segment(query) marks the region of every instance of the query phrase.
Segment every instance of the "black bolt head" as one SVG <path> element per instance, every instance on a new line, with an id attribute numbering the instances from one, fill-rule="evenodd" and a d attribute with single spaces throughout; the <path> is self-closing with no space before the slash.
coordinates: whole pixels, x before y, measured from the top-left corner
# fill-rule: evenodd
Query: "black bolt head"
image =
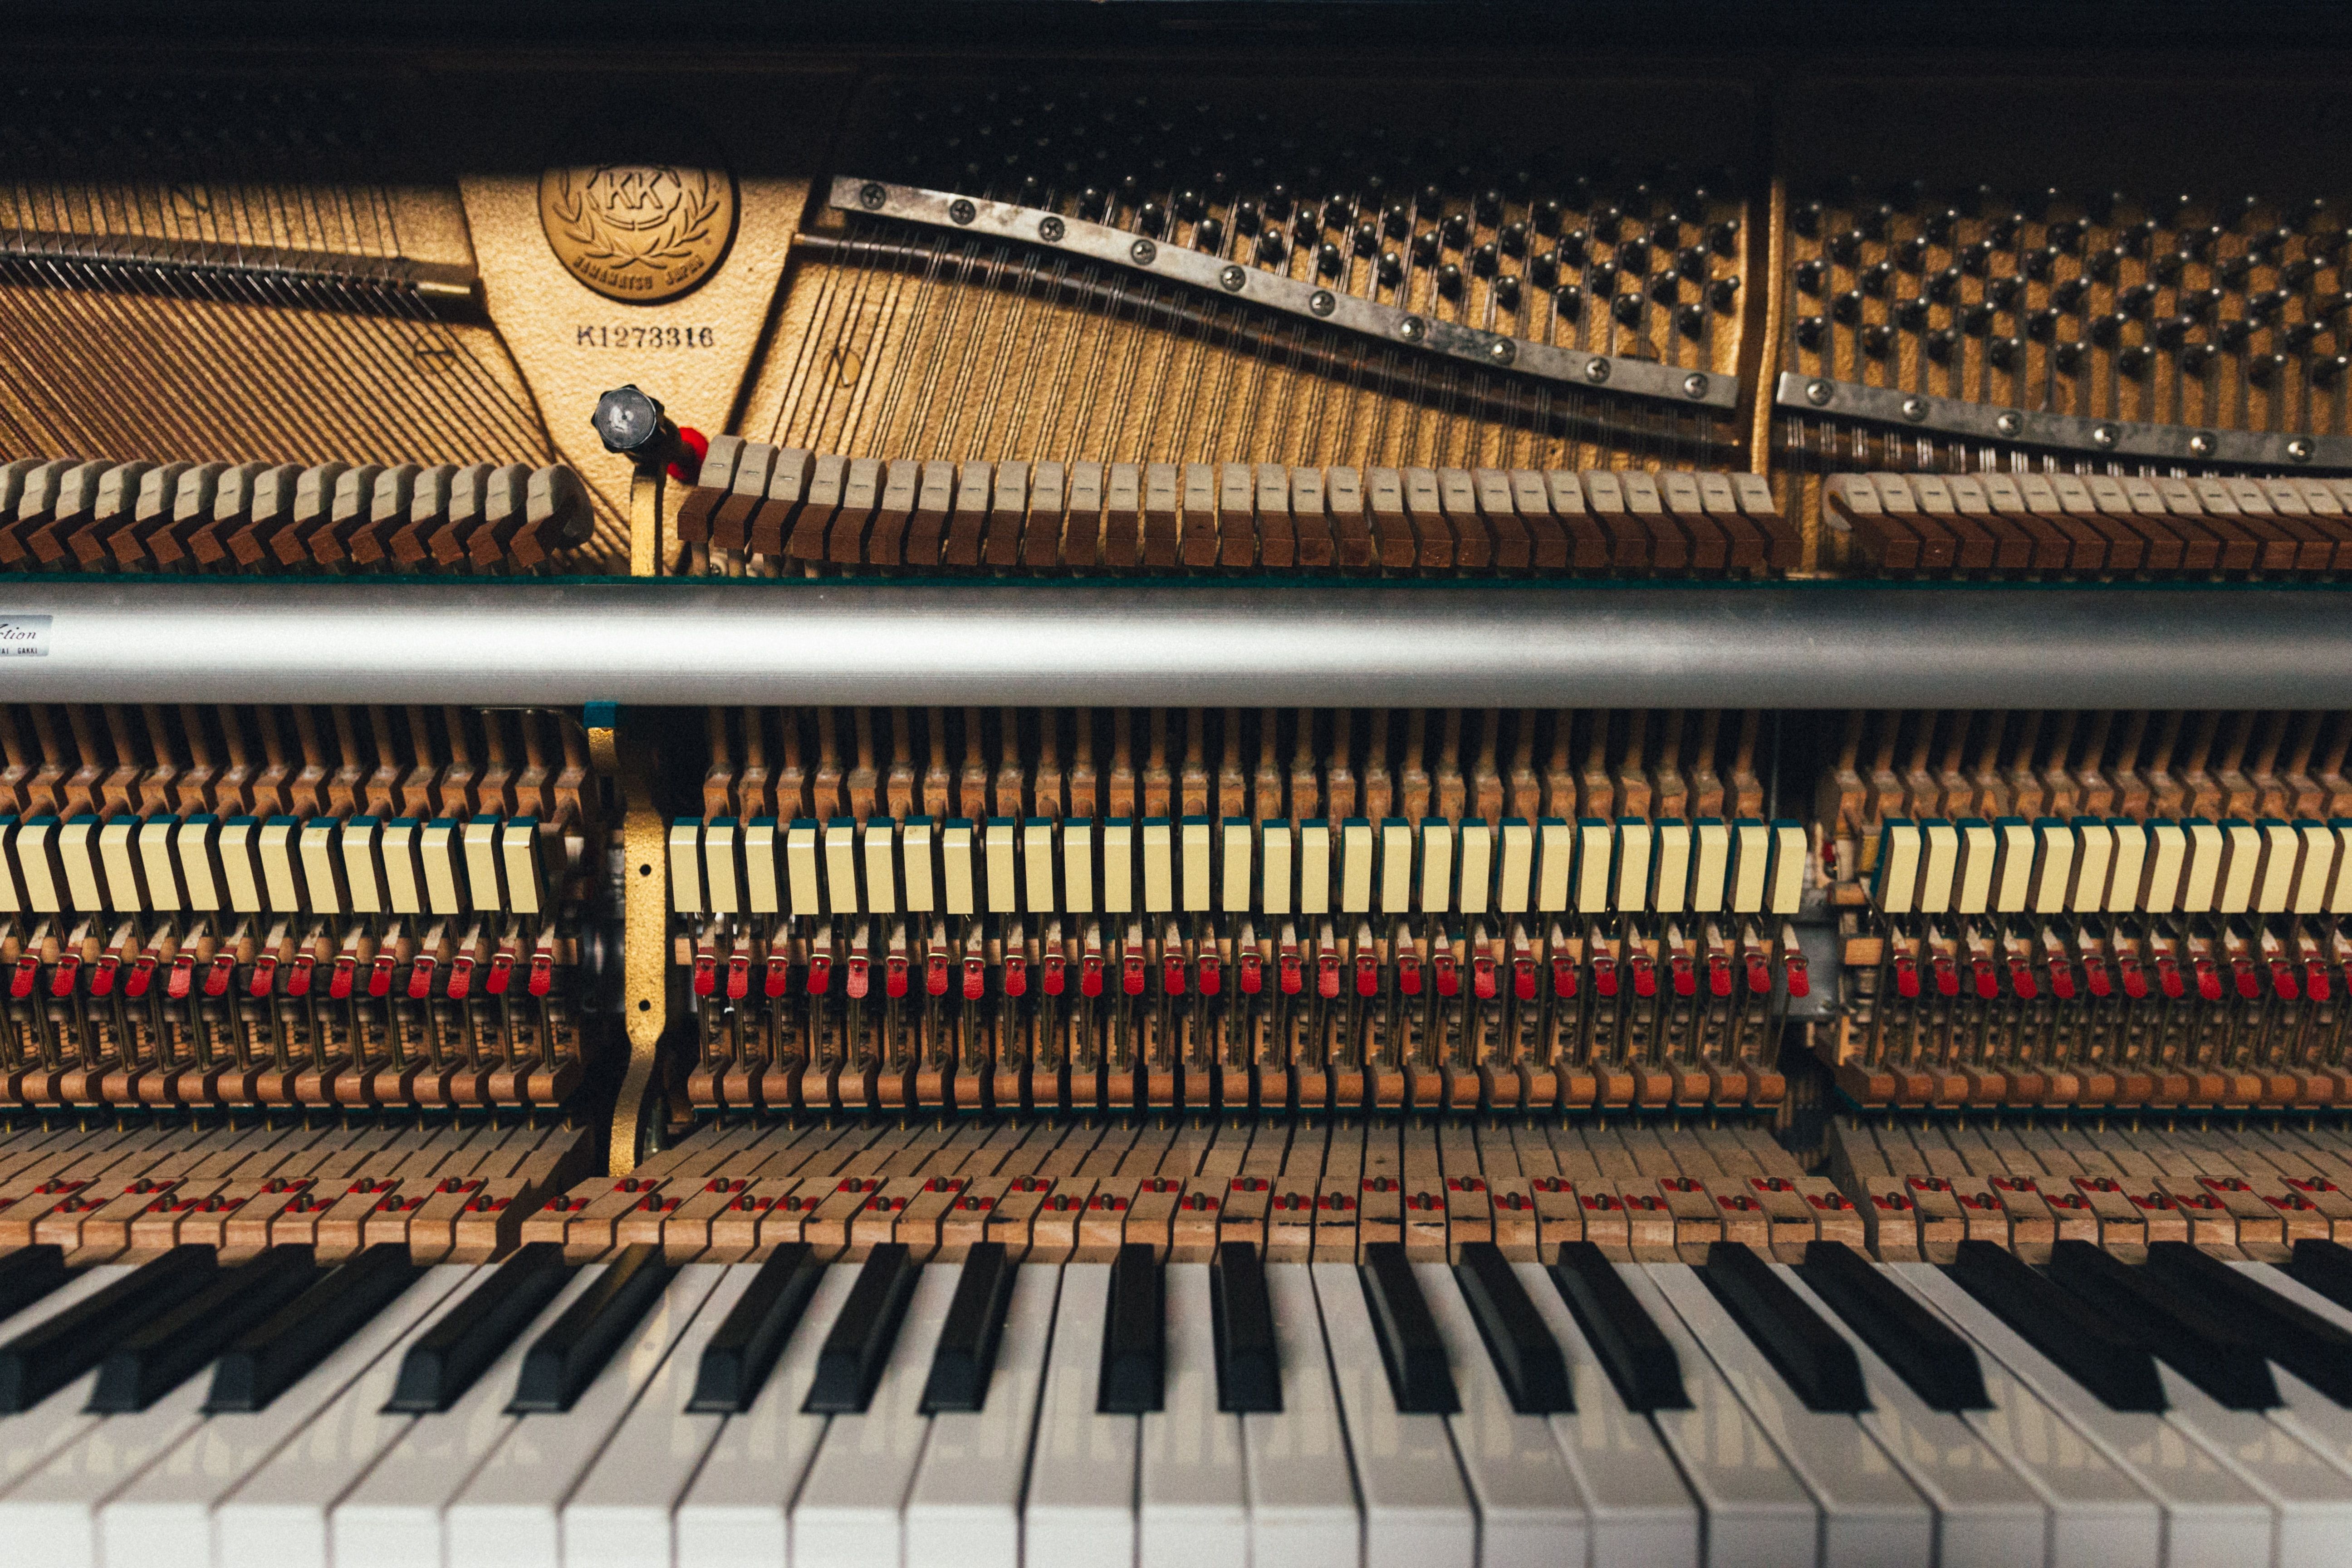
<path id="1" fill-rule="evenodd" d="M 591 421 L 607 451 L 634 458 L 646 451 L 660 437 L 664 414 L 663 405 L 633 384 L 626 384 L 602 395 Z"/>

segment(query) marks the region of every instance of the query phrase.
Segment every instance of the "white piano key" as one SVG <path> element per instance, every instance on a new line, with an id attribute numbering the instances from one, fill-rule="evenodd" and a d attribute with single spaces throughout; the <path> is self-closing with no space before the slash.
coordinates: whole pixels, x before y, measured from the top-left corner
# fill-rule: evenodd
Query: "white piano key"
<path id="1" fill-rule="evenodd" d="M 96 1568 L 100 1562 L 97 1519 L 100 1506 L 200 1425 L 208 1379 L 200 1373 L 185 1382 L 144 1411 L 94 1419 L 76 1439 L 55 1450 L 44 1463 L 21 1476 L 0 1499 L 0 1533 L 11 1568 Z"/>
<path id="2" fill-rule="evenodd" d="M 226 1497 L 364 1374 L 384 1366 L 383 1388 L 376 1403 L 389 1396 L 390 1378 L 397 1370 L 396 1347 L 476 1270 L 471 1265 L 445 1265 L 433 1268 L 260 1411 L 214 1415 L 105 1505 L 99 1517 L 103 1559 L 109 1563 L 154 1564 L 163 1568 L 203 1568 L 209 1563 L 278 1563 L 282 1559 L 232 1554 L 225 1533 L 214 1553 L 215 1509 Z M 208 1387 L 209 1368 L 191 1381 Z M 322 1527 L 315 1540 L 324 1547 Z"/>
<path id="3" fill-rule="evenodd" d="M 337 1568 L 436 1568 L 443 1560 L 442 1510 L 520 1421 L 504 1412 L 528 1346 L 604 1271 L 602 1264 L 582 1267 L 525 1331 L 447 1411 L 414 1417 L 352 1489 L 333 1504 L 330 1523 L 331 1559 Z"/>
<path id="4" fill-rule="evenodd" d="M 1769 1568 L 1817 1562 L 1821 1514 L 1811 1495 L 1711 1362 L 1649 1275 L 1640 1266 L 1620 1265 L 1619 1277 L 1675 1349 L 1690 1408 L 1655 1412 L 1650 1419 L 1696 1494 L 1705 1520 L 1704 1561 L 1707 1568 Z"/>
<path id="5" fill-rule="evenodd" d="M 1240 1417 L 1219 1411 L 1209 1264 L 1169 1264 L 1164 1270 L 1165 1369 L 1162 1411 L 1141 1416 L 1139 1540 L 1139 1568 L 1243 1568 L 1250 1561 Z"/>
<path id="6" fill-rule="evenodd" d="M 1472 1568 L 1477 1553 L 1477 1521 L 1444 1417 L 1398 1412 L 1355 1266 L 1344 1264 L 1312 1265 L 1312 1275 L 1364 1507 L 1364 1568 Z"/>
<path id="7" fill-rule="evenodd" d="M 651 1383 L 723 1271 L 719 1265 L 688 1265 L 678 1270 L 626 1343 L 618 1350 L 568 1412 L 523 1416 L 444 1511 L 448 1568 L 561 1568 L 561 1508 L 643 1390 Z"/>
<path id="8" fill-rule="evenodd" d="M 1100 1564 L 1133 1563 L 1136 1551 L 1134 1506 L 1139 1433 L 1139 1417 L 1097 1414 L 1102 1335 L 1108 1298 L 1109 1264 L 1066 1265 L 1055 1333 L 1049 1351 L 1035 1447 L 1023 1512 L 1026 1568 L 1100 1568 Z"/>
<path id="9" fill-rule="evenodd" d="M 331 1507 L 412 1425 L 413 1417 L 383 1410 L 394 1391 L 408 1343 L 442 1318 L 494 1271 L 494 1266 L 453 1266 L 458 1282 L 409 1326 L 400 1343 L 391 1348 L 301 1426 L 296 1437 L 241 1477 L 214 1509 L 215 1561 L 222 1564 L 268 1563 L 274 1568 L 326 1568 L 330 1562 L 330 1522 Z"/>
<path id="10" fill-rule="evenodd" d="M 1575 1411 L 1549 1417 L 1553 1433 L 1585 1496 L 1591 1523 L 1592 1568 L 1681 1568 L 1699 1563 L 1703 1521 L 1699 1507 L 1651 1422 L 1628 1410 L 1589 1345 L 1549 1273 L 1539 1263 L 1523 1262 L 1514 1266 L 1524 1288 L 1562 1349 L 1568 1363 Z"/>
<path id="11" fill-rule="evenodd" d="M 1251 1560 L 1288 1568 L 1355 1568 L 1362 1552 L 1362 1524 L 1349 1453 L 1309 1268 L 1306 1264 L 1275 1264 L 1265 1266 L 1284 1409 L 1242 1416 Z"/>
<path id="12" fill-rule="evenodd" d="M 1934 1519 L 1930 1509 L 1853 1415 L 1807 1410 L 1689 1265 L 1653 1264 L 1645 1267 L 1748 1410 L 1820 1504 L 1823 1519 L 1821 1556 L 1824 1566 L 1931 1561 Z"/>
<path id="13" fill-rule="evenodd" d="M 924 1384 L 961 1269 L 959 1264 L 924 1266 L 867 1411 L 836 1415 L 829 1422 L 791 1514 L 791 1560 L 803 1568 L 898 1568 L 902 1560 L 901 1515 L 931 1422 L 919 1407 Z"/>
<path id="14" fill-rule="evenodd" d="M 789 1507 L 826 1426 L 826 1416 L 802 1414 L 822 1344 L 856 1280 L 855 1266 L 827 1268 L 775 1367 L 749 1411 L 725 1418 L 675 1517 L 677 1568 L 782 1568 L 787 1561 Z"/>
<path id="15" fill-rule="evenodd" d="M 2270 1417 L 2339 1468 L 2352 1472 L 2352 1413 L 2276 1363 L 2272 1367 L 2285 1405 Z M 2352 1314 L 2273 1266 L 2243 1261 L 2231 1264 L 2265 1288 L 2341 1327 L 2352 1330 Z"/>
<path id="16" fill-rule="evenodd" d="M 1937 1568 L 2001 1568 L 2046 1562 L 2050 1513 L 2035 1492 L 1956 1415 L 1932 1409 L 1787 1266 L 1775 1264 L 1775 1272 L 1848 1342 L 1855 1355 L 1872 1406 L 1857 1417 L 1934 1510 Z"/>
<path id="17" fill-rule="evenodd" d="M 30 1409 L 0 1417 L 0 1489 L 28 1472 L 103 1418 L 82 1414 L 94 1384 L 94 1371 L 72 1381 Z M 103 1265 L 83 1270 L 63 1287 L 0 1323 L 0 1342 L 5 1342 L 130 1273 L 131 1265 Z"/>
<path id="18" fill-rule="evenodd" d="M 2263 1412 L 2228 1410 L 2160 1359 L 2158 1367 L 2170 1408 L 2165 1419 L 2194 1436 L 2219 1460 L 2269 1502 L 2275 1515 L 2274 1562 L 2281 1568 L 2312 1568 L 2345 1561 L 2345 1542 L 2352 1540 L 2352 1478 Z"/>
<path id="19" fill-rule="evenodd" d="M 2168 1568 L 2244 1568 L 2247 1563 L 2273 1562 L 2271 1509 L 2256 1492 L 2165 1417 L 2146 1413 L 2113 1411 L 2042 1355 L 1934 1265 L 1896 1263 L 1886 1268 L 1930 1302 L 2086 1436 L 2165 1510 L 2165 1563 Z"/>
<path id="20" fill-rule="evenodd" d="M 949 1412 L 936 1417 L 904 1510 L 906 1568 L 1021 1568 L 1021 1503 L 1054 1321 L 1061 1271 L 1053 1266 L 1023 1264 L 1018 1268 L 983 1408 L 976 1412 Z"/>
<path id="21" fill-rule="evenodd" d="M 2011 1371 L 2000 1357 L 1973 1340 L 1962 1324 L 1947 1322 L 1975 1348 L 1990 1409 L 1966 1413 L 1960 1417 L 2039 1493 L 2052 1511 L 2048 1557 L 2054 1568 L 2127 1568 L 2163 1561 L 2164 1516 L 2157 1502 Z M 1937 1308 L 1913 1291 L 1929 1311 Z"/>
<path id="22" fill-rule="evenodd" d="M 1483 1568 L 1535 1568 L 1562 1560 L 1576 1562 L 1589 1559 L 1590 1522 L 1582 1489 L 1560 1452 L 1545 1416 L 1519 1415 L 1513 1407 L 1449 1265 L 1433 1262 L 1416 1265 L 1415 1274 L 1446 1349 L 1462 1409 L 1447 1421 L 1479 1515 L 1479 1561 Z"/>
<path id="23" fill-rule="evenodd" d="M 562 1509 L 562 1560 L 568 1568 L 646 1568 L 672 1561 L 672 1513 L 726 1417 L 686 1411 L 704 1349 L 758 1270 L 754 1264 L 724 1268 L 720 1279 Z"/>

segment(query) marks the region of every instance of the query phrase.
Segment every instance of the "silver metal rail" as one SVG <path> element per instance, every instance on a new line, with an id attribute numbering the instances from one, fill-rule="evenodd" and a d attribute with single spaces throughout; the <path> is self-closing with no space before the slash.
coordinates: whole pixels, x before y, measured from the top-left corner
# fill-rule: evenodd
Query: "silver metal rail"
<path id="1" fill-rule="evenodd" d="M 2323 589 L 1610 585 L 1541 588 L 1423 585 L 719 583 L 705 581 L 475 584 L 55 582 L 0 580 L 0 699 L 22 700 L 711 704 L 754 703 L 1105 705 L 2083 708 L 2333 708 L 2352 706 L 2352 595 Z"/>

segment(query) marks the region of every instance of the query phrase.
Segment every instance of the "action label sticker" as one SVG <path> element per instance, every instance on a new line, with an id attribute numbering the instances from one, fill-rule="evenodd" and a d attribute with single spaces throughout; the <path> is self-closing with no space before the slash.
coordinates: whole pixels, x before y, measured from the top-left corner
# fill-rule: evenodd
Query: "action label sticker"
<path id="1" fill-rule="evenodd" d="M 46 615 L 0 615 L 0 658 L 21 657 L 46 657 L 49 654 L 52 616 Z"/>

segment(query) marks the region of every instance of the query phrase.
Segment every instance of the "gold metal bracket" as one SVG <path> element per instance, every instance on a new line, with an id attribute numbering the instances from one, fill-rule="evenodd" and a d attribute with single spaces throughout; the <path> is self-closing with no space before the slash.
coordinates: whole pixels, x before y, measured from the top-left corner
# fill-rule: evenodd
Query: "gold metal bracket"
<path id="1" fill-rule="evenodd" d="M 622 835 L 625 850 L 624 1005 L 629 1058 L 613 1117 L 609 1149 L 612 1173 L 624 1176 L 635 1168 L 645 1117 L 659 1113 L 655 1102 L 658 1047 L 668 1023 L 667 910 L 665 824 L 654 802 L 652 760 L 642 742 L 622 741 L 617 748 L 624 807 Z"/>
<path id="2" fill-rule="evenodd" d="M 630 576 L 651 577 L 661 575 L 664 563 L 663 521 L 665 475 L 660 468 L 638 468 L 632 476 L 630 486 Z"/>

